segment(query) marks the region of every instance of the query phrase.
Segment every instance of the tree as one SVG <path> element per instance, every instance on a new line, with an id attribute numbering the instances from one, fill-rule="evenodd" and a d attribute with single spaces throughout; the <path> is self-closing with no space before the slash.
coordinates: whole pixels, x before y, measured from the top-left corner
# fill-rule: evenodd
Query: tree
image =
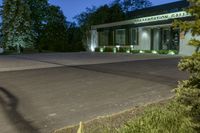
<path id="1" fill-rule="evenodd" d="M 34 47 L 40 51 L 41 51 L 41 48 L 39 44 L 40 37 L 43 36 L 40 34 L 44 33 L 42 31 L 45 25 L 46 22 L 47 24 L 47 16 L 49 12 L 48 13 L 48 9 L 49 5 L 48 0 L 26 0 L 30 7 L 31 12 L 30 16 L 31 14 L 31 21 L 32 19 L 34 33 L 36 34 L 35 43 Z"/>
<path id="2" fill-rule="evenodd" d="M 92 13 L 93 15 L 96 10 L 96 7 L 93 6 L 92 8 L 86 8 L 86 11 L 85 11 L 74 17 L 77 21 L 80 27 L 82 35 L 82 41 L 85 48 L 87 49 L 87 43 L 89 39 L 88 37 L 90 36 L 90 32 L 91 26 L 93 23 L 92 24 L 91 19 Z"/>
<path id="3" fill-rule="evenodd" d="M 189 41 L 189 45 L 196 47 L 196 50 L 192 56 L 189 56 L 182 59 L 179 64 L 179 69 L 183 71 L 186 71 L 190 73 L 190 76 L 188 80 L 185 80 L 179 83 L 177 90 L 176 88 L 177 100 L 178 102 L 188 107 L 192 116 L 194 119 L 199 121 L 200 123 L 200 50 L 199 52 L 200 44 L 200 40 L 195 37 L 200 35 L 200 0 L 189 0 L 191 4 L 190 8 L 186 11 L 189 13 L 193 15 L 195 20 L 191 22 L 175 21 L 174 25 L 175 27 L 179 27 L 181 31 L 187 32 L 191 32 L 192 36 L 193 36 L 191 40 Z"/>
<path id="4" fill-rule="evenodd" d="M 104 4 L 106 5 L 101 6 L 98 8 L 95 7 L 91 8 L 87 8 L 85 12 L 83 12 L 75 17 L 77 20 L 81 28 L 84 45 L 87 47 L 87 40 L 89 40 L 88 38 L 90 35 L 91 26 L 105 23 L 109 23 L 123 20 L 124 18 L 125 20 L 125 15 L 119 2 L 117 1 L 113 1 L 115 2 L 110 5 Z"/>
<path id="5" fill-rule="evenodd" d="M 4 0 L 3 3 L 3 14 L 2 18 L 3 22 L 2 28 L 3 36 L 3 43 L 4 47 L 15 47 L 19 53 L 21 52 L 21 48 L 32 47 L 34 42 L 34 33 L 32 29 L 31 17 L 30 16 L 31 12 L 29 6 L 26 2 L 25 0 Z"/>
<path id="6" fill-rule="evenodd" d="M 123 8 L 124 12 L 133 11 L 137 9 L 141 9 L 152 6 L 152 3 L 148 0 L 123 0 L 122 3 Z"/>
<path id="7" fill-rule="evenodd" d="M 63 13 L 60 9 L 60 7 L 51 5 L 51 6 L 48 7 L 48 13 L 46 17 L 47 17 L 47 22 L 45 25 L 43 30 L 42 31 L 41 36 L 39 41 L 39 45 L 45 50 L 49 50 L 59 52 L 65 52 L 67 48 L 67 24 L 66 19 Z"/>
<path id="8" fill-rule="evenodd" d="M 76 52 L 85 51 L 82 41 L 82 36 L 80 27 L 77 26 L 76 23 L 70 22 L 68 22 L 67 27 L 68 27 L 67 30 L 67 36 L 68 40 L 67 45 L 67 51 L 74 52 Z"/>

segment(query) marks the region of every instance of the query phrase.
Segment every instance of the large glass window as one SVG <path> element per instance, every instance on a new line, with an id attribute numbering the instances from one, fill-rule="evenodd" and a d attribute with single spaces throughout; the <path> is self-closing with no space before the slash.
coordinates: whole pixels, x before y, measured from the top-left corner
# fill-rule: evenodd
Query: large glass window
<path id="1" fill-rule="evenodd" d="M 180 33 L 179 29 L 173 29 L 172 32 L 172 43 L 171 48 L 172 50 L 176 50 L 179 51 L 179 47 L 180 39 L 179 41 L 180 37 L 180 35 L 179 37 Z"/>
<path id="2" fill-rule="evenodd" d="M 162 34 L 163 32 L 162 37 L 162 49 L 165 50 L 169 50 L 170 48 L 171 39 L 171 35 L 170 32 L 171 34 L 170 28 L 163 28 Z"/>
<path id="3" fill-rule="evenodd" d="M 100 31 L 99 34 L 99 46 L 108 46 L 109 38 L 109 31 L 107 30 L 103 30 L 105 31 Z"/>
<path id="4" fill-rule="evenodd" d="M 131 28 L 130 31 L 130 44 L 133 45 L 138 45 L 138 29 L 136 28 Z"/>
<path id="5" fill-rule="evenodd" d="M 173 29 L 170 27 L 162 27 L 164 28 L 160 28 L 160 36 L 159 34 L 160 40 L 160 50 L 177 50 L 178 52 L 179 48 L 179 30 Z"/>
<path id="6" fill-rule="evenodd" d="M 116 45 L 125 45 L 126 40 L 125 36 L 126 37 L 125 33 L 126 35 L 126 30 L 124 29 L 117 29 L 116 32 Z"/>

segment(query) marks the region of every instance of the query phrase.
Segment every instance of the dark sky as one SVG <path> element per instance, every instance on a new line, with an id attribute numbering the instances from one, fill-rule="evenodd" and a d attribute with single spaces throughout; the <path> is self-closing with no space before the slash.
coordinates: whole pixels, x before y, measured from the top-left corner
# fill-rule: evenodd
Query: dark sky
<path id="1" fill-rule="evenodd" d="M 110 3 L 114 0 L 50 0 L 50 3 L 57 5 L 59 5 L 62 9 L 64 13 L 67 18 L 68 21 L 73 21 L 73 17 L 81 12 L 85 10 L 86 7 L 98 6 L 104 4 Z M 152 5 L 157 5 L 176 1 L 178 0 L 149 0 L 154 4 Z"/>
<path id="2" fill-rule="evenodd" d="M 74 21 L 73 18 L 76 15 L 85 10 L 86 7 L 98 6 L 104 4 L 110 3 L 114 0 L 49 0 L 50 3 L 56 5 L 60 6 L 64 13 L 67 18 L 68 21 Z M 178 0 L 149 0 L 154 4 L 152 5 L 157 5 L 176 1 Z M 0 0 L 1 4 L 2 2 L 2 0 Z"/>

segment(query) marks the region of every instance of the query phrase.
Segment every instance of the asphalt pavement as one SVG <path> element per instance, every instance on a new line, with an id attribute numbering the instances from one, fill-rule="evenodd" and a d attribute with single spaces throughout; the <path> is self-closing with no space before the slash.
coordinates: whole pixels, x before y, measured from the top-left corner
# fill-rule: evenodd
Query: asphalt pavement
<path id="1" fill-rule="evenodd" d="M 109 54 L 97 54 L 85 53 L 61 54 L 41 54 L 13 56 L 0 56 L 0 133 L 47 133 L 59 128 L 95 118 L 98 116 L 113 114 L 133 107 L 134 106 L 143 105 L 147 103 L 158 101 L 171 97 L 174 94 L 170 91 L 175 88 L 178 80 L 187 78 L 187 74 L 179 71 L 178 72 L 177 65 L 180 58 L 172 56 L 145 55 Z"/>

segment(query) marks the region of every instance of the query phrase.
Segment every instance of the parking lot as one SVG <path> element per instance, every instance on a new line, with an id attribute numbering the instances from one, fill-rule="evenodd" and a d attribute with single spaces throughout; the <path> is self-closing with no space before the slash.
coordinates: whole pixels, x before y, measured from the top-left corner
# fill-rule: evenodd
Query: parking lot
<path id="1" fill-rule="evenodd" d="M 2 133 L 27 133 L 31 132 L 36 133 L 46 133 L 68 125 L 76 124 L 80 121 L 84 121 L 92 119 L 98 116 L 107 115 L 122 111 L 137 105 L 143 105 L 147 103 L 153 102 L 168 98 L 174 94 L 170 91 L 177 86 L 177 80 L 185 79 L 188 75 L 177 70 L 177 64 L 181 57 L 175 56 L 144 54 L 138 54 L 134 55 L 128 54 L 91 53 L 50 53 L 48 54 L 12 55 L 6 56 L 0 56 L 0 128 Z"/>

